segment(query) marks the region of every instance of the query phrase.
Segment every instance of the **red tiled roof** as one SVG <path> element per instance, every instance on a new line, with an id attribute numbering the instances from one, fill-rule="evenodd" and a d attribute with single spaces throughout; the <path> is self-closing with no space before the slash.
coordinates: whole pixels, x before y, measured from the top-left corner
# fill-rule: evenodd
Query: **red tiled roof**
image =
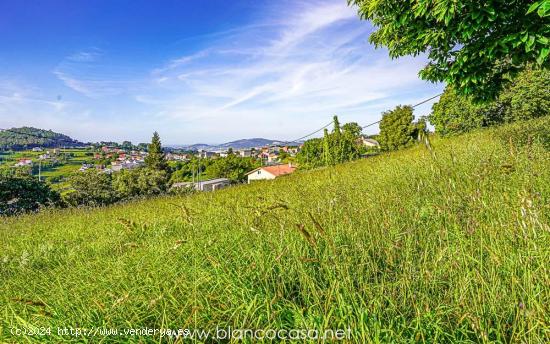
<path id="1" fill-rule="evenodd" d="M 287 164 L 280 164 L 282 165 L 267 166 L 260 168 L 271 174 L 277 177 L 278 176 L 284 175 L 292 173 L 296 170 L 296 166 L 290 166 Z"/>

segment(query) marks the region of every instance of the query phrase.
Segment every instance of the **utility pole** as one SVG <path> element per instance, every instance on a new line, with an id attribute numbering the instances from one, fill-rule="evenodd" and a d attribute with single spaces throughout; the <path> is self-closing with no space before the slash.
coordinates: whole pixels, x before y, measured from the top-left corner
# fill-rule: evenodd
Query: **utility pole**
<path id="1" fill-rule="evenodd" d="M 200 166 L 201 158 L 201 153 L 199 150 L 198 167 L 198 190 L 201 191 L 201 164 Z"/>
<path id="2" fill-rule="evenodd" d="M 190 161 L 192 172 L 192 186 L 194 189 L 195 185 L 195 169 L 194 162 L 192 161 Z"/>

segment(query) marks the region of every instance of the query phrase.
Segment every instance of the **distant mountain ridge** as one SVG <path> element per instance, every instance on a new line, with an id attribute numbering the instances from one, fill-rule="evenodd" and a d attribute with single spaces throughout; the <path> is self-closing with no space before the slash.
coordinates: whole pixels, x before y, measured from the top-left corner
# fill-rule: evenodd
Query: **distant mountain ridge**
<path id="1" fill-rule="evenodd" d="M 85 144 L 66 135 L 54 132 L 51 130 L 45 130 L 32 127 L 20 127 L 0 131 L 0 149 L 22 150 L 37 147 L 53 148 L 60 147 L 70 147 L 81 146 Z"/>
<path id="2" fill-rule="evenodd" d="M 7 150 L 20 150 L 31 149 L 35 147 L 53 148 L 60 147 L 76 147 L 85 145 L 85 144 L 66 135 L 49 130 L 40 129 L 32 127 L 22 127 L 18 128 L 13 128 L 5 130 L 0 130 L 0 149 Z M 200 150 L 213 151 L 223 151 L 231 148 L 235 150 L 247 149 L 272 145 L 284 145 L 290 143 L 283 140 L 278 140 L 262 138 L 251 138 L 247 139 L 241 139 L 220 144 L 210 144 L 200 143 L 188 145 L 166 145 L 167 148 L 173 148 L 196 151 Z M 303 142 L 293 142 L 292 144 L 297 145 Z"/>
<path id="3" fill-rule="evenodd" d="M 257 147 L 261 147 L 271 145 L 281 145 L 289 143 L 282 140 L 277 140 L 261 138 L 251 138 L 249 139 L 242 139 L 220 144 L 217 145 L 203 144 L 202 143 L 189 145 L 170 145 L 170 147 L 188 150 L 206 150 L 211 151 L 226 150 L 230 148 L 237 150 L 240 149 L 248 149 Z M 293 144 L 300 144 L 298 142 Z"/>

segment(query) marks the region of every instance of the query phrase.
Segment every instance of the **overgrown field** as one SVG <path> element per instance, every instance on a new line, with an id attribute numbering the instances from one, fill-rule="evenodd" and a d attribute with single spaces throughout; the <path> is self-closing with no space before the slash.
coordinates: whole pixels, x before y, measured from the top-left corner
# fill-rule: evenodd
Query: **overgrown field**
<path id="1" fill-rule="evenodd" d="M 0 342 L 48 341 L 101 342 L 160 342 L 170 338 L 110 336 L 90 338 L 58 334 L 57 328 L 184 328 L 213 330 L 217 328 L 264 329 L 351 329 L 353 342 L 548 342 L 550 338 L 550 153 L 533 140 L 516 144 L 515 130 L 496 129 L 448 139 L 433 139 L 431 151 L 423 146 L 330 168 L 301 173 L 271 181 L 186 197 L 162 198 L 91 210 L 59 210 L 0 221 Z M 13 328 L 21 328 L 52 327 L 51 336 L 18 337 L 11 334 Z M 514 133 L 510 141 L 501 138 L 505 132 Z"/>

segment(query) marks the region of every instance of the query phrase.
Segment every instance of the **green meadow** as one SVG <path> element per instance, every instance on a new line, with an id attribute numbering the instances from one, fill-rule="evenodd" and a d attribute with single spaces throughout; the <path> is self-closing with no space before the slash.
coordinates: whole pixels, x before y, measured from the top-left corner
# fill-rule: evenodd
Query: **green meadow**
<path id="1" fill-rule="evenodd" d="M 66 160 L 61 161 L 57 166 L 46 166 L 45 164 L 53 160 L 61 160 L 61 157 L 45 160 L 41 170 L 41 176 L 42 180 L 49 182 L 53 189 L 63 192 L 70 188 L 65 179 L 79 170 L 83 163 L 89 163 L 93 162 L 92 157 L 85 155 L 90 150 L 82 149 L 76 149 L 63 149 L 61 153 L 67 156 Z M 16 163 L 20 159 L 31 159 L 36 166 L 40 163 L 39 156 L 53 150 L 53 148 L 49 149 L 45 149 L 41 152 L 34 152 L 30 150 L 24 151 L 20 151 L 0 152 L 0 167 L 8 169 Z M 38 168 L 36 167 L 33 175 L 38 176 Z"/>
<path id="2" fill-rule="evenodd" d="M 58 332 L 57 328 L 104 329 L 158 328 L 214 330 L 218 328 L 263 329 L 351 329 L 351 342 L 503 342 L 540 343 L 550 341 L 550 152 L 535 140 L 516 137 L 517 126 L 486 130 L 450 138 L 433 138 L 431 143 L 346 164 L 310 171 L 303 171 L 271 181 L 233 187 L 216 192 L 142 200 L 98 209 L 45 210 L 41 213 L 0 220 L 0 342 L 185 342 L 182 338 L 151 336 L 73 336 Z M 14 330 L 34 330 L 51 328 L 51 334 L 18 337 Z M 193 339 L 197 342 L 210 342 L 214 339 Z"/>

